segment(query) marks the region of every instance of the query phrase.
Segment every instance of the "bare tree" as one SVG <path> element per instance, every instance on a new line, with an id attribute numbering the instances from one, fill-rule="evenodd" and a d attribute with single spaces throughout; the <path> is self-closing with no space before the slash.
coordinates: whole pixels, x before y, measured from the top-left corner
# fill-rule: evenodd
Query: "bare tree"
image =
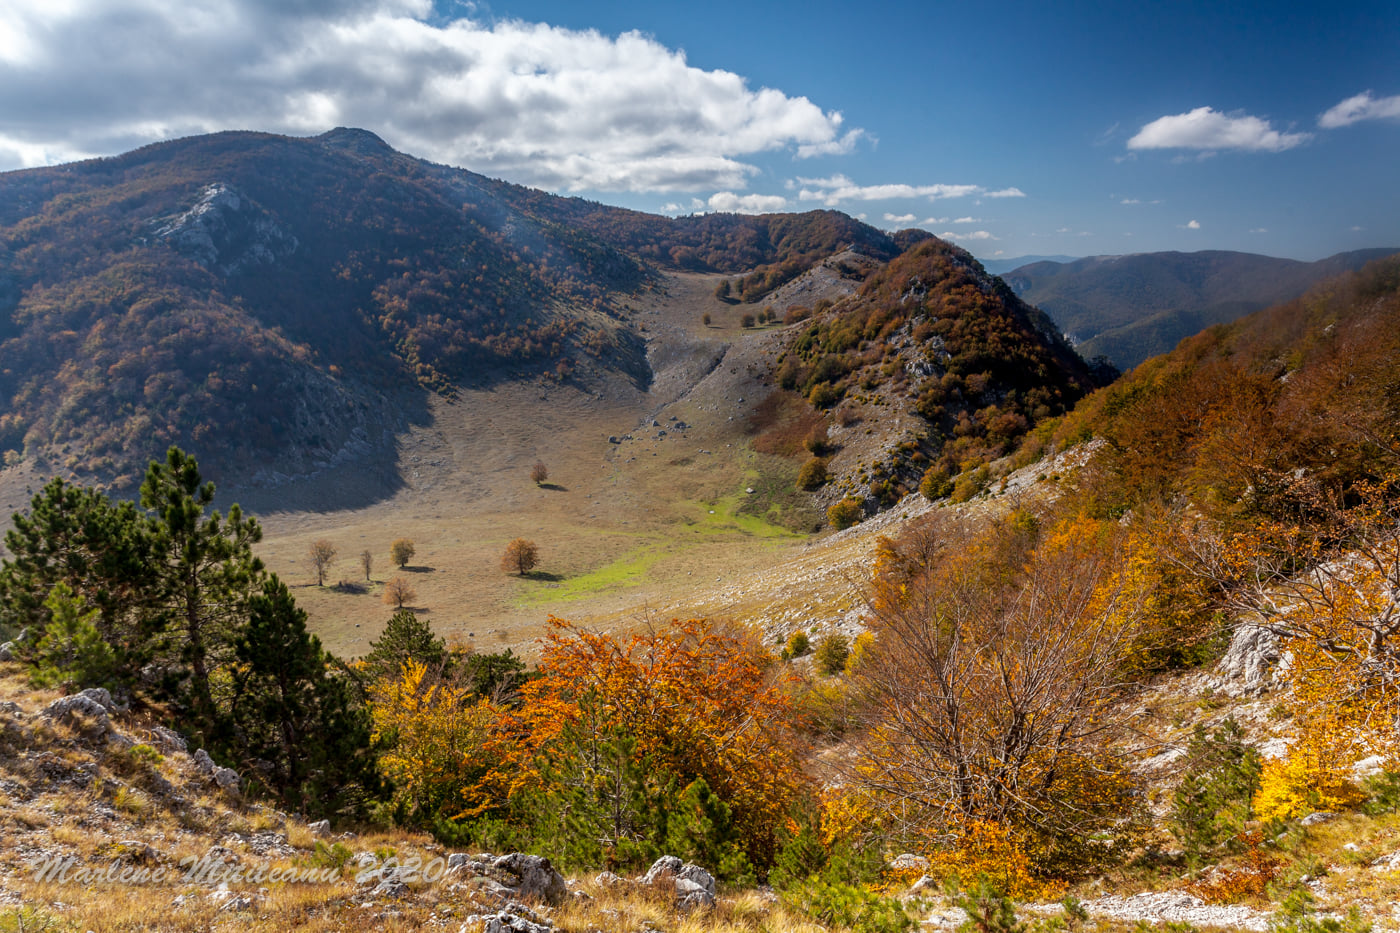
<path id="1" fill-rule="evenodd" d="M 309 546 L 308 555 L 315 570 L 318 586 L 323 586 L 326 572 L 338 553 L 337 549 L 333 543 L 327 539 L 322 538 L 315 541 Z"/>
<path id="2" fill-rule="evenodd" d="M 510 573 L 516 573 L 523 576 L 536 566 L 539 558 L 537 546 L 533 542 L 523 538 L 516 538 L 509 543 L 502 557 L 501 564 L 503 571 Z"/>
<path id="3" fill-rule="evenodd" d="M 1141 596 L 1120 572 L 1123 556 L 1100 528 L 1060 531 L 1047 543 L 1015 542 L 1015 532 L 1002 528 L 999 540 L 974 540 L 941 515 L 901 542 L 882 541 L 881 566 L 871 601 L 875 646 L 862 661 L 859 681 L 866 697 L 867 734 L 861 757 L 860 781 L 888 802 L 891 814 L 921 832 L 954 832 L 979 820 L 1019 828 L 1055 845 L 1112 829 L 1129 805 L 1131 784 L 1111 742 L 1119 728 L 1123 663 L 1132 651 L 1144 617 Z"/>
<path id="4" fill-rule="evenodd" d="M 385 604 L 392 605 L 399 609 L 403 608 L 405 604 L 414 600 L 417 594 L 408 581 L 401 577 L 395 577 L 386 583 L 383 593 L 383 600 Z"/>
<path id="5" fill-rule="evenodd" d="M 373 555 L 371 551 L 367 549 L 361 552 L 360 557 L 360 562 L 365 574 L 366 582 L 370 582 L 373 563 Z"/>

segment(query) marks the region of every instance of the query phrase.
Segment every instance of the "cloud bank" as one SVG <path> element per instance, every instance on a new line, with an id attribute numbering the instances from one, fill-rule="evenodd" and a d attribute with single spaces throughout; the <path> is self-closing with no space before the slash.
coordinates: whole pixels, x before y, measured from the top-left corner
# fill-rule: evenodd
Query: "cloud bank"
<path id="1" fill-rule="evenodd" d="M 1216 111 L 1209 107 L 1200 107 L 1186 113 L 1161 117 L 1143 126 L 1126 144 L 1129 150 L 1162 149 L 1233 150 L 1278 152 L 1297 147 L 1312 138 L 1310 133 L 1286 133 L 1277 131 L 1265 120 L 1245 114 L 1231 115 Z"/>
<path id="2" fill-rule="evenodd" d="M 554 190 L 741 190 L 758 170 L 746 156 L 787 149 L 797 158 L 849 152 L 863 131 L 843 128 L 841 114 L 771 88 L 753 88 L 737 73 L 691 67 L 683 54 L 634 31 L 616 37 L 518 21 L 438 20 L 430 0 L 9 0 L 0 7 L 0 170 L 114 153 L 157 140 L 236 127 L 310 136 L 341 124 L 369 128 L 403 151 Z"/>

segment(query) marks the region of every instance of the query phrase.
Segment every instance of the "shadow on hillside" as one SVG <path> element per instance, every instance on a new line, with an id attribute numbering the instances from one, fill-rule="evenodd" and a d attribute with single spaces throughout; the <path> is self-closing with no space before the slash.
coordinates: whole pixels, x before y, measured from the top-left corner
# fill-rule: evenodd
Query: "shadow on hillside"
<path id="1" fill-rule="evenodd" d="M 401 571 L 411 573 L 430 573 L 435 572 L 435 568 L 427 566 L 413 565 L 408 566 L 403 566 L 398 569 Z"/>
<path id="2" fill-rule="evenodd" d="M 368 583 L 342 580 L 328 587 L 336 592 L 349 594 L 360 595 L 367 593 L 369 589 Z"/>
<path id="3" fill-rule="evenodd" d="M 551 482 L 545 482 L 537 484 L 538 488 L 545 490 L 561 492 L 566 492 L 568 491 L 567 487 Z"/>
<path id="4" fill-rule="evenodd" d="M 523 575 L 526 579 L 548 582 L 559 582 L 563 580 L 564 575 L 545 571 L 532 570 Z"/>

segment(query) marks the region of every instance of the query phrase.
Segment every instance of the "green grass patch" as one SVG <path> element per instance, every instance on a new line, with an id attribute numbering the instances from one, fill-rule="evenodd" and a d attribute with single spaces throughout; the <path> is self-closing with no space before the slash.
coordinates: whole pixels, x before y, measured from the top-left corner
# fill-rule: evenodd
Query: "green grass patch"
<path id="1" fill-rule="evenodd" d="M 545 584 L 527 581 L 522 599 L 528 604 L 576 600 L 614 589 L 620 589 L 639 584 L 653 565 L 668 555 L 668 549 L 660 546 L 645 546 L 631 551 L 614 561 L 598 568 L 576 576 L 566 577 L 557 584 Z"/>

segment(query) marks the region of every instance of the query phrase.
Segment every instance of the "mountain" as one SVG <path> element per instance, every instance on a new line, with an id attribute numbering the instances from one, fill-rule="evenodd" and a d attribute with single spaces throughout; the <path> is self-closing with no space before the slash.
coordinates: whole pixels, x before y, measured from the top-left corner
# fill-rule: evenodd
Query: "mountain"
<path id="1" fill-rule="evenodd" d="M 659 270 L 738 271 L 737 297 L 753 302 L 839 249 L 853 246 L 883 261 L 899 254 L 894 238 L 832 210 L 754 217 L 718 215 L 672 219 L 562 198 L 397 153 L 370 132 L 341 128 L 311 139 L 234 131 L 152 145 L 121 156 L 0 175 L 0 447 L 9 463 L 25 458 L 129 486 L 149 459 L 173 442 L 199 454 L 210 470 L 254 481 L 269 474 L 302 475 L 392 446 L 393 433 L 425 417 L 427 394 L 532 375 L 583 381 L 619 377 L 644 385 L 650 375 L 638 327 L 629 316 L 625 297 L 654 283 Z"/>
<path id="2" fill-rule="evenodd" d="M 982 259 L 981 263 L 988 272 L 995 275 L 1002 275 L 1024 266 L 1042 262 L 1071 263 L 1080 258 L 1066 255 L 1026 255 L 1002 259 Z"/>
<path id="3" fill-rule="evenodd" d="M 1228 251 L 1170 252 L 1091 257 L 1071 262 L 1041 261 L 1021 266 L 1002 275 L 1019 296 L 1047 312 L 1087 358 L 1104 355 L 1119 369 L 1130 369 L 1149 357 L 1168 351 L 1182 339 L 1204 329 L 1297 297 L 1315 283 L 1397 251 L 1391 248 L 1350 251 L 1313 263 Z"/>
<path id="4" fill-rule="evenodd" d="M 963 249 L 930 236 L 868 274 L 846 298 L 819 302 L 816 308 L 788 307 L 785 319 L 803 324 L 790 330 L 776 359 L 775 378 L 781 387 L 800 394 L 819 410 L 834 409 L 830 446 L 841 451 L 827 461 L 831 494 L 853 495 L 876 507 L 890 505 L 915 487 L 930 467 L 949 475 L 1008 453 L 1034 424 L 1065 411 L 1096 385 L 1095 375 L 1044 313 L 1026 304 Z"/>

